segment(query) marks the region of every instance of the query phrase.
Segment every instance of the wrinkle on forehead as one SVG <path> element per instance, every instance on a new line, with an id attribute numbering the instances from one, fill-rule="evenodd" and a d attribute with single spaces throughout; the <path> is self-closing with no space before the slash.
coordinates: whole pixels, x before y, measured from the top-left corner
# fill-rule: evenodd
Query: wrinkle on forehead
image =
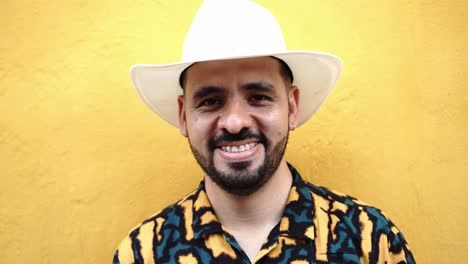
<path id="1" fill-rule="evenodd" d="M 190 66 L 186 73 L 184 86 L 189 87 L 196 88 L 204 86 L 215 86 L 222 87 L 227 85 L 237 87 L 241 86 L 249 82 L 256 83 L 254 82 L 277 83 L 279 80 L 283 84 L 280 72 L 280 65 L 273 57 L 259 57 L 257 58 L 253 58 L 200 62 L 196 63 Z"/>

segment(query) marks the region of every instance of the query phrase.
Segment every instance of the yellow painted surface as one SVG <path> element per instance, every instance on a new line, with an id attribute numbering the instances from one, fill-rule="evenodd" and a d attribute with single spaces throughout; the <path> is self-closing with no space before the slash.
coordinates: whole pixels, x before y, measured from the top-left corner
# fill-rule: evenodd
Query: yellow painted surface
<path id="1" fill-rule="evenodd" d="M 115 247 L 131 227 L 193 189 L 202 176 L 189 150 L 186 140 L 172 127 L 153 114 L 140 100 L 130 84 L 128 70 L 132 63 L 163 63 L 179 60 L 184 36 L 200 2 L 183 0 L 149 1 L 114 0 L 88 1 L 3 0 L 0 4 L 0 168 L 1 181 L 0 202 L 0 263 L 110 263 Z M 344 72 L 330 98 L 312 120 L 292 134 L 286 156 L 308 180 L 355 196 L 383 209 L 404 232 L 419 263 L 462 263 L 468 259 L 468 205 L 466 196 L 468 167 L 468 3 L 463 0 L 441 1 L 418 0 L 354 1 L 282 1 L 261 0 L 262 4 L 273 12 L 281 23 L 289 47 L 295 49 L 312 49 L 335 53 L 344 60 Z"/>

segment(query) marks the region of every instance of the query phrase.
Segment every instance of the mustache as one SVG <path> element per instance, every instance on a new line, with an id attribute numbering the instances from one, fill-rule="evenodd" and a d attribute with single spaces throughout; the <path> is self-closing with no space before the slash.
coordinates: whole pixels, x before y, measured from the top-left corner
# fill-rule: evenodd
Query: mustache
<path id="1" fill-rule="evenodd" d="M 267 141 L 265 135 L 262 133 L 255 133 L 247 129 L 243 129 L 238 133 L 234 134 L 230 133 L 224 130 L 223 129 L 222 134 L 218 135 L 211 139 L 208 143 L 209 148 L 211 149 L 215 149 L 222 142 L 232 142 L 245 140 L 250 139 L 255 139 L 259 141 L 259 143 L 266 145 Z"/>

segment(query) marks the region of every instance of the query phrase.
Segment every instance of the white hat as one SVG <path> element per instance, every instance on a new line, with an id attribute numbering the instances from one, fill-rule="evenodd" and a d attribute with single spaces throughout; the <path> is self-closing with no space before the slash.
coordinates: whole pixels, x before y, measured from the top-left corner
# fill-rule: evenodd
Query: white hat
<path id="1" fill-rule="evenodd" d="M 131 67 L 131 78 L 134 85 L 142 99 L 150 109 L 176 127 L 179 125 L 177 99 L 182 92 L 179 82 L 180 74 L 193 63 L 202 61 L 231 59 L 264 56 L 273 56 L 282 60 L 290 67 L 294 78 L 293 84 L 300 89 L 299 116 L 299 125 L 305 122 L 315 113 L 331 91 L 341 71 L 342 63 L 338 57 L 330 54 L 310 51 L 291 51 L 287 50 L 279 25 L 269 11 L 255 3 L 247 0 L 205 0 L 194 19 L 185 39 L 182 58 L 182 62 L 156 65 L 140 64 Z"/>

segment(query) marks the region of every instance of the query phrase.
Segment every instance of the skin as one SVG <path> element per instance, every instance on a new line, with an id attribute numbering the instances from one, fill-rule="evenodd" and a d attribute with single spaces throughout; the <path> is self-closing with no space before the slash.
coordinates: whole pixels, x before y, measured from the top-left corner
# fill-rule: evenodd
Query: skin
<path id="1" fill-rule="evenodd" d="M 229 188 L 220 183 L 211 175 L 205 175 L 205 184 L 208 197 L 221 223 L 231 232 L 250 259 L 254 259 L 270 231 L 280 220 L 292 182 L 292 177 L 282 154 L 278 155 L 277 166 L 260 181 L 248 180 L 256 178 L 266 160 L 285 147 L 289 131 L 298 120 L 299 89 L 291 85 L 282 78 L 278 61 L 270 57 L 261 57 L 243 59 L 214 61 L 195 63 L 187 70 L 183 96 L 178 97 L 180 132 L 189 139 L 191 148 L 200 164 L 207 162 L 228 181 L 236 183 L 235 188 Z M 257 137 L 215 141 L 222 135 L 238 135 L 246 131 L 256 135 L 263 135 L 262 139 Z M 226 147 L 241 146 L 247 144 L 254 145 L 251 149 L 237 153 L 227 152 Z"/>

